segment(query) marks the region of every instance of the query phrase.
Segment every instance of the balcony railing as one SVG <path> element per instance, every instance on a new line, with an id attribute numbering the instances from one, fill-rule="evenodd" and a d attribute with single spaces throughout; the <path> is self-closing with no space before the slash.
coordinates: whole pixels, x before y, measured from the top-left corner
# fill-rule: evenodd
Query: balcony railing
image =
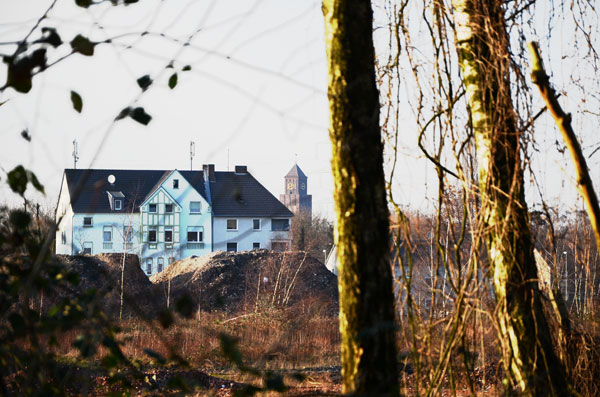
<path id="1" fill-rule="evenodd" d="M 187 245 L 187 249 L 203 249 L 204 247 L 204 243 L 200 242 L 188 242 Z"/>

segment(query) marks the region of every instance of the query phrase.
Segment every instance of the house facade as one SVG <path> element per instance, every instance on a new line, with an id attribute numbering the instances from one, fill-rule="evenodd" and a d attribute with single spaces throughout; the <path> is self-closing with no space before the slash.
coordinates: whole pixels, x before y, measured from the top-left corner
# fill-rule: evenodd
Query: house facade
<path id="1" fill-rule="evenodd" d="M 194 255 L 199 256 L 218 250 L 239 251 L 261 248 L 281 250 L 289 249 L 291 241 L 290 225 L 293 214 L 247 171 L 246 166 L 236 166 L 233 172 L 216 171 L 211 163 L 200 171 L 158 170 L 108 170 L 90 169 L 84 170 L 66 169 L 64 173 L 56 213 L 58 227 L 56 239 L 56 253 L 73 255 L 80 253 L 90 254 L 124 252 L 138 255 L 143 269 L 149 275 L 162 271 L 173 261 Z"/>

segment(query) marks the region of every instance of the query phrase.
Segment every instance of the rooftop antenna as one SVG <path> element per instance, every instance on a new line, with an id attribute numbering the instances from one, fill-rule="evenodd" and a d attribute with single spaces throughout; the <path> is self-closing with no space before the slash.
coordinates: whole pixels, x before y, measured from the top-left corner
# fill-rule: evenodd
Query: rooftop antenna
<path id="1" fill-rule="evenodd" d="M 78 151 L 78 144 L 76 140 L 73 140 L 73 151 L 72 155 L 74 160 L 74 169 L 76 169 L 77 161 L 79 160 Z"/>
<path id="2" fill-rule="evenodd" d="M 190 143 L 190 168 L 191 172 L 193 169 L 193 165 L 192 167 L 193 162 L 193 158 L 195 155 L 195 143 L 196 142 L 192 141 Z"/>

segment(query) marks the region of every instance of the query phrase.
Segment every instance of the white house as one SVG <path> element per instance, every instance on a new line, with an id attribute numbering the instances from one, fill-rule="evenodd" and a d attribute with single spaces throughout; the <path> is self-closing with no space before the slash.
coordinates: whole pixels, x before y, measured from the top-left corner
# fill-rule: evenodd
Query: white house
<path id="1" fill-rule="evenodd" d="M 261 248 L 281 250 L 289 249 L 291 241 L 290 223 L 293 214 L 251 175 L 245 166 L 236 166 L 234 172 L 215 171 L 212 165 L 204 165 L 202 171 L 66 169 L 64 173 L 56 213 L 58 227 L 56 239 L 56 253 L 60 254 L 128 252 L 137 254 L 146 273 L 151 274 L 162 271 L 172 261 L 195 255 L 199 256 L 217 250 L 239 251 Z"/>

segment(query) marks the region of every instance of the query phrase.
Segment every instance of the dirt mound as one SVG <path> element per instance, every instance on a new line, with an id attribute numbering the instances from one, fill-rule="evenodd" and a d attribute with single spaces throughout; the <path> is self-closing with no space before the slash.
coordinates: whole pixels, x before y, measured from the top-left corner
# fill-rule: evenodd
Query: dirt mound
<path id="1" fill-rule="evenodd" d="M 72 270 L 79 274 L 80 284 L 71 292 L 76 294 L 94 288 L 98 293 L 103 311 L 110 317 L 119 318 L 120 304 L 121 270 L 123 254 L 102 254 L 93 256 L 79 256 L 58 255 L 59 260 Z M 141 316 L 154 317 L 160 310 L 165 308 L 165 300 L 159 289 L 149 281 L 140 266 L 137 256 L 129 254 L 125 258 L 124 278 L 124 297 L 123 314 L 124 318 Z M 58 298 L 66 296 L 70 293 L 63 291 Z M 48 307 L 52 307 L 50 301 Z"/>
<path id="2" fill-rule="evenodd" d="M 195 308 L 207 311 L 222 310 L 229 312 L 251 311 L 266 307 L 288 307 L 301 302 L 310 302 L 326 313 L 334 313 L 337 309 L 337 279 L 322 263 L 303 252 L 283 253 L 264 250 L 255 250 L 234 253 L 220 251 L 201 257 L 193 257 L 173 263 L 164 271 L 151 277 L 151 281 L 157 285 L 164 291 L 168 291 L 170 282 L 170 299 L 174 302 L 184 296 L 190 296 Z"/>

